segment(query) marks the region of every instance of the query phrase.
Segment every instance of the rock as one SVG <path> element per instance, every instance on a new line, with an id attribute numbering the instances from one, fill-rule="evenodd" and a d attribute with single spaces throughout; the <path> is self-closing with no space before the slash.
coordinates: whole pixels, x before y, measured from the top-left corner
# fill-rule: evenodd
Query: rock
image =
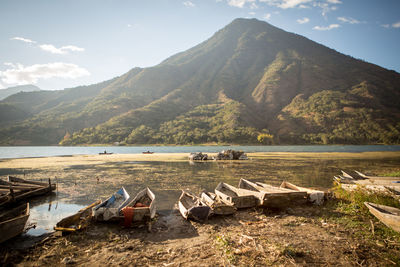
<path id="1" fill-rule="evenodd" d="M 201 153 L 203 152 L 196 152 L 194 153 L 190 153 L 189 158 L 189 160 L 208 160 L 208 155 L 206 154 Z"/>
<path id="2" fill-rule="evenodd" d="M 247 155 L 242 151 L 229 150 L 225 150 L 218 153 L 216 159 L 219 160 L 244 160 L 248 159 Z"/>

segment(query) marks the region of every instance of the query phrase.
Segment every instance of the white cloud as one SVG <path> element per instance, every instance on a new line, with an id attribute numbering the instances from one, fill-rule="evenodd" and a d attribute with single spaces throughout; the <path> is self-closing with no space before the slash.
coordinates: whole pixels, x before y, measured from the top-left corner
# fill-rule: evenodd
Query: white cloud
<path id="1" fill-rule="evenodd" d="M 388 24 L 382 24 L 384 25 L 380 25 L 385 28 L 390 28 L 390 25 Z"/>
<path id="2" fill-rule="evenodd" d="M 343 3 L 339 0 L 327 0 L 328 3 L 335 4 L 341 4 Z"/>
<path id="3" fill-rule="evenodd" d="M 33 41 L 33 40 L 21 37 L 12 37 L 14 38 L 10 38 L 10 40 L 16 40 L 28 43 L 36 43 L 36 41 Z"/>
<path id="4" fill-rule="evenodd" d="M 187 7 L 195 7 L 195 4 L 193 2 L 189 1 L 185 1 L 184 3 L 183 1 L 183 5 Z"/>
<path id="5" fill-rule="evenodd" d="M 310 2 L 313 0 L 259 0 L 260 2 L 264 2 L 272 6 L 276 6 L 283 9 L 292 8 L 294 8 L 298 6 L 305 6 L 303 5 Z"/>
<path id="6" fill-rule="evenodd" d="M 304 24 L 309 22 L 311 20 L 309 18 L 305 17 L 303 19 L 299 19 L 296 21 L 300 24 Z"/>
<path id="7" fill-rule="evenodd" d="M 397 22 L 392 24 L 392 27 L 395 28 L 400 28 L 400 21 Z"/>
<path id="8" fill-rule="evenodd" d="M 338 17 L 337 19 L 342 22 L 345 23 L 353 24 L 357 24 L 361 23 L 361 22 L 353 18 L 349 17 L 348 18 L 344 17 Z"/>
<path id="9" fill-rule="evenodd" d="M 56 77 L 61 78 L 66 78 L 73 79 L 78 78 L 84 76 L 91 75 L 86 69 L 70 63 L 56 62 L 55 63 L 41 64 L 36 64 L 29 66 L 24 66 L 21 64 L 12 64 L 12 68 L 10 68 L 4 71 L 0 71 L 0 78 L 2 83 L 9 84 L 15 84 L 19 85 L 26 84 L 33 84 L 37 83 L 39 79 L 47 79 Z"/>
<path id="10" fill-rule="evenodd" d="M 45 51 L 55 54 L 65 54 L 69 51 L 76 52 L 83 52 L 85 48 L 81 48 L 76 46 L 71 45 L 63 46 L 59 48 L 56 48 L 54 45 L 50 44 L 43 44 L 38 46 Z"/>
<path id="11" fill-rule="evenodd" d="M 253 2 L 252 4 L 251 2 L 250 9 L 258 9 L 259 8 L 257 4 Z"/>
<path id="12" fill-rule="evenodd" d="M 339 24 L 330 24 L 329 26 L 325 27 L 321 26 L 317 26 L 313 27 L 314 30 L 325 31 L 337 28 L 341 27 L 340 26 Z"/>
<path id="13" fill-rule="evenodd" d="M 249 15 L 253 16 L 257 14 L 254 12 L 249 12 Z"/>
<path id="14" fill-rule="evenodd" d="M 252 3 L 256 1 L 257 0 L 228 0 L 228 5 L 240 8 L 243 8 L 244 7 L 246 3 Z"/>
<path id="15" fill-rule="evenodd" d="M 270 13 L 266 13 L 268 14 L 265 14 L 263 18 L 267 20 L 269 20 L 271 18 L 271 14 Z"/>

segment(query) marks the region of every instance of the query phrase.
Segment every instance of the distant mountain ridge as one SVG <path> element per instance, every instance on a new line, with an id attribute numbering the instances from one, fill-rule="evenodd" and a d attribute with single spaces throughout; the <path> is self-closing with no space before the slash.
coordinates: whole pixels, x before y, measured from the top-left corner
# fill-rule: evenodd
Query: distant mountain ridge
<path id="1" fill-rule="evenodd" d="M 2 101 L 0 105 L 11 105 L 29 114 L 29 119 L 22 117 L 13 121 L 13 125 L 0 128 L 0 144 L 53 144 L 60 143 L 65 145 L 107 143 L 137 144 L 156 143 L 181 144 L 211 143 L 316 144 L 345 143 L 351 144 L 400 143 L 400 74 L 344 55 L 301 36 L 286 32 L 267 23 L 253 19 L 236 19 L 204 42 L 188 50 L 172 56 L 156 66 L 148 68 L 135 68 L 121 76 L 105 82 L 85 87 L 72 88 L 57 92 L 20 93 Z"/>
<path id="2" fill-rule="evenodd" d="M 0 89 L 0 100 L 2 100 L 6 98 L 11 95 L 21 92 L 27 92 L 38 91 L 42 90 L 38 87 L 34 85 L 30 85 L 23 85 L 5 88 L 6 89 Z"/>

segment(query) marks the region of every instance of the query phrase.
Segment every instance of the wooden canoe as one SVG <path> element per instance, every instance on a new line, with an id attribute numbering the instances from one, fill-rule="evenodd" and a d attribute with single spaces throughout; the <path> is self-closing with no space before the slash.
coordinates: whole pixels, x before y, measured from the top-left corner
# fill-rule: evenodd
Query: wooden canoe
<path id="1" fill-rule="evenodd" d="M 8 176 L 9 183 L 10 182 L 15 183 L 18 183 L 28 185 L 35 185 L 45 187 L 50 187 L 53 192 L 56 188 L 56 184 L 55 183 L 51 183 L 51 181 L 49 178 L 48 183 L 35 181 L 29 180 L 24 179 L 12 176 Z"/>
<path id="2" fill-rule="evenodd" d="M 355 171 L 359 176 L 364 178 L 365 179 L 376 179 L 380 180 L 378 179 L 387 180 L 400 180 L 400 177 L 384 176 L 369 176 L 362 173 L 358 171 Z"/>
<path id="3" fill-rule="evenodd" d="M 142 152 L 142 154 L 153 154 L 154 152 L 149 151 L 146 151 Z"/>
<path id="4" fill-rule="evenodd" d="M 245 189 L 250 190 L 258 199 L 258 205 L 265 207 L 279 208 L 284 207 L 289 205 L 293 202 L 299 203 L 303 203 L 306 201 L 307 193 L 305 192 L 301 192 L 283 188 L 281 188 L 258 182 L 256 183 L 251 182 L 245 179 L 240 179 L 239 183 L 239 187 Z"/>
<path id="5" fill-rule="evenodd" d="M 383 205 L 368 202 L 364 202 L 365 206 L 369 209 L 370 213 L 371 213 L 383 223 L 387 226 L 398 232 L 400 232 L 400 209 Z"/>
<path id="6" fill-rule="evenodd" d="M 20 234 L 24 231 L 25 226 L 30 214 L 29 203 L 24 204 L 10 210 L 0 214 L 0 243 L 10 239 Z"/>
<path id="7" fill-rule="evenodd" d="M 130 196 L 127 192 L 124 187 L 122 187 L 117 191 L 110 197 L 109 198 L 93 208 L 93 215 L 96 221 L 101 221 L 118 220 L 119 218 L 119 214 L 122 208 L 123 208 L 128 204 Z"/>
<path id="8" fill-rule="evenodd" d="M 183 190 L 182 189 L 182 193 L 179 199 L 178 203 L 178 207 L 181 214 L 185 219 L 191 219 L 196 221 L 203 222 L 207 220 L 209 215 L 210 215 L 211 209 L 210 207 L 202 203 L 198 197 L 190 193 Z"/>
<path id="9" fill-rule="evenodd" d="M 155 195 L 147 186 L 146 188 L 137 193 L 137 195 L 121 210 L 119 215 L 121 219 L 125 219 L 125 226 L 130 226 L 132 222 L 147 222 L 154 218 L 156 213 L 156 200 Z"/>
<path id="10" fill-rule="evenodd" d="M 54 230 L 58 231 L 67 232 L 73 232 L 86 228 L 89 224 L 91 220 L 92 216 L 92 208 L 95 206 L 100 204 L 102 202 L 99 200 L 95 202 L 84 208 L 83 208 L 76 213 L 72 215 L 65 218 L 58 222 L 54 228 Z"/>
<path id="11" fill-rule="evenodd" d="M 280 188 L 284 188 L 293 190 L 301 192 L 306 192 L 307 194 L 307 200 L 312 203 L 318 205 L 319 205 L 323 204 L 325 196 L 325 192 L 322 191 L 309 188 L 301 187 L 293 184 L 286 181 L 283 181 L 281 185 L 280 184 Z"/>
<path id="12" fill-rule="evenodd" d="M 203 203 L 211 208 L 211 214 L 216 215 L 229 215 L 235 213 L 237 209 L 231 204 L 229 204 L 225 202 L 221 199 L 214 193 L 210 192 L 202 192 L 201 196 L 201 200 Z"/>
<path id="13" fill-rule="evenodd" d="M 248 208 L 257 206 L 258 200 L 252 192 L 248 190 L 244 189 L 237 188 L 231 185 L 222 182 L 220 183 L 219 183 L 215 189 L 215 194 L 223 201 L 234 206 L 239 209 L 242 208 Z"/>

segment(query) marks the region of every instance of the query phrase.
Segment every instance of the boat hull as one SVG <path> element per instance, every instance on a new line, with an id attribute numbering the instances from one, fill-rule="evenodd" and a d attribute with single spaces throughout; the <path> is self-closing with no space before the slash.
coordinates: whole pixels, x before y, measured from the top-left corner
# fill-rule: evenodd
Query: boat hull
<path id="1" fill-rule="evenodd" d="M 6 212 L 0 216 L 0 243 L 8 240 L 20 234 L 24 231 L 25 226 L 30 214 L 29 203 L 20 206 L 11 210 L 11 211 Z"/>
<path id="2" fill-rule="evenodd" d="M 364 202 L 364 204 L 369 210 L 371 214 L 372 214 L 384 224 L 390 228 L 398 232 L 400 232 L 400 209 L 395 208 L 383 205 L 379 205 L 374 203 L 366 202 Z"/>

